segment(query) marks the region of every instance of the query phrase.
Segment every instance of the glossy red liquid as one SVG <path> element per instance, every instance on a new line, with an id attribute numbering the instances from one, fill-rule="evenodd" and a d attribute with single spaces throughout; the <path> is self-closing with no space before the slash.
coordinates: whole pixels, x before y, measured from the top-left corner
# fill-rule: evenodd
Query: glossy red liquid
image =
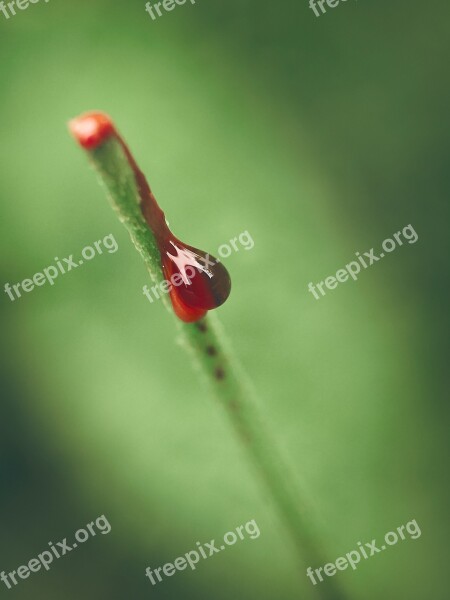
<path id="1" fill-rule="evenodd" d="M 202 251 L 183 243 L 172 235 L 169 230 L 170 236 L 164 239 L 159 246 L 161 251 L 163 271 L 166 279 L 172 283 L 170 295 L 175 312 L 183 321 L 189 322 L 196 321 L 204 316 L 208 310 L 216 308 L 225 302 L 229 295 L 231 287 L 231 281 L 228 273 L 224 266 L 213 257 Z"/>
<path id="2" fill-rule="evenodd" d="M 142 213 L 148 225 L 154 234 L 160 251 L 164 277 L 170 284 L 170 297 L 175 312 L 180 319 L 186 322 L 194 322 L 204 317 L 207 311 L 218 307 L 228 298 L 231 288 L 231 281 L 227 270 L 217 259 L 202 251 L 182 242 L 172 234 L 167 225 L 164 213 L 158 205 L 145 177 L 139 168 L 125 143 L 117 132 L 110 118 L 103 113 L 90 112 L 70 122 L 71 133 L 86 150 L 93 150 L 111 136 L 115 136 L 122 146 L 135 177 L 141 201 L 140 205 Z"/>

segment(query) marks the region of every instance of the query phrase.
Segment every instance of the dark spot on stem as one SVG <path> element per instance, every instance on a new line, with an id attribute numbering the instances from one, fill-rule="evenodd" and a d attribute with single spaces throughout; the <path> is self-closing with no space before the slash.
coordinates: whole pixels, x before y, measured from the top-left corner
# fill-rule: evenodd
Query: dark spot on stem
<path id="1" fill-rule="evenodd" d="M 215 375 L 216 379 L 221 380 L 223 380 L 225 376 L 225 372 L 224 371 L 221 367 L 217 367 L 215 370 Z"/>
<path id="2" fill-rule="evenodd" d="M 199 331 L 204 332 L 208 331 L 207 330 L 207 327 L 205 323 L 201 321 L 196 323 L 196 327 L 197 327 Z"/>
<path id="3" fill-rule="evenodd" d="M 210 356 L 215 356 L 217 353 L 217 351 L 215 347 L 213 346 L 207 346 L 206 349 L 206 353 Z"/>

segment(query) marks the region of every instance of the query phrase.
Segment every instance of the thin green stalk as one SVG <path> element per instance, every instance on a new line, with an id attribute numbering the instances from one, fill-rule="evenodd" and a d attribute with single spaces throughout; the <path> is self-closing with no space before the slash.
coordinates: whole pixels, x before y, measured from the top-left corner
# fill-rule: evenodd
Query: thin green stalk
<path id="1" fill-rule="evenodd" d="M 327 563 L 311 530 L 305 507 L 295 486 L 293 478 L 285 467 L 277 445 L 272 439 L 258 410 L 254 391 L 230 350 L 225 348 L 226 341 L 215 316 L 209 316 L 195 323 L 184 323 L 174 316 L 180 331 L 182 343 L 190 352 L 197 367 L 197 371 L 201 373 L 228 414 L 231 423 L 285 523 L 296 546 L 307 566 L 318 567 Z M 122 146 L 115 137 L 110 137 L 95 149 L 87 151 L 91 161 L 101 181 L 120 220 L 126 227 L 135 246 L 144 260 L 154 283 L 159 284 L 164 280 L 158 247 L 152 232 L 143 218 L 139 204 L 139 194 L 134 175 Z M 313 595 L 328 600 L 339 600 L 343 598 L 331 578 L 310 589 Z M 168 298 L 163 295 L 161 300 L 173 315 Z"/>

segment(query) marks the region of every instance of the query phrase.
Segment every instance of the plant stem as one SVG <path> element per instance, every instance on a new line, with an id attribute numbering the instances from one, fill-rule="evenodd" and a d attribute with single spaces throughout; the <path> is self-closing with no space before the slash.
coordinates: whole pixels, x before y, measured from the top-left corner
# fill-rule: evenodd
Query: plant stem
<path id="1" fill-rule="evenodd" d="M 306 564 L 317 567 L 326 563 L 309 525 L 309 519 L 291 475 L 285 467 L 277 445 L 272 439 L 258 410 L 254 391 L 231 351 L 225 348 L 228 344 L 215 316 L 208 316 L 195 323 L 185 323 L 176 318 L 166 295 L 162 295 L 162 301 L 173 315 L 180 330 L 182 343 L 191 354 L 198 369 L 226 411 L 233 427 L 266 487 L 287 527 L 298 550 Z M 101 184 L 105 187 L 113 207 L 128 231 L 135 246 L 144 260 L 154 283 L 159 284 L 164 280 L 160 255 L 156 241 L 141 213 L 139 193 L 134 175 L 123 147 L 113 135 L 95 148 L 87 150 L 90 159 L 99 176 Z M 343 597 L 332 579 L 328 579 L 310 590 L 325 600 L 341 600 Z"/>
<path id="2" fill-rule="evenodd" d="M 208 381 L 209 385 L 227 413 L 235 431 L 259 476 L 262 480 L 287 528 L 304 564 L 318 567 L 327 563 L 310 527 L 305 504 L 301 500 L 301 496 L 287 467 L 280 451 L 261 415 L 254 389 L 229 347 L 216 315 L 212 314 L 200 322 L 183 327 L 186 340 L 186 346 Z M 316 586 L 312 591 L 319 598 L 330 600 L 343 600 L 344 596 L 335 584 L 333 579 L 329 579 L 320 586 Z M 211 348 L 215 349 L 214 356 L 209 356 Z"/>

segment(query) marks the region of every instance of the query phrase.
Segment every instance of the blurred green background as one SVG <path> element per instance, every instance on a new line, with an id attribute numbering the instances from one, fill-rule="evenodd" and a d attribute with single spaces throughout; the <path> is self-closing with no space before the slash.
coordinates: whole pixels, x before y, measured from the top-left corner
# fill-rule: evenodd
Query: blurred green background
<path id="1" fill-rule="evenodd" d="M 314 599 L 314 590 L 269 499 L 258 484 L 220 409 L 195 377 L 162 303 L 149 304 L 141 292 L 148 278 L 144 265 L 106 200 L 85 157 L 66 132 L 66 120 L 86 110 L 99 108 L 111 114 L 131 147 L 178 237 L 210 252 L 247 229 L 254 239 L 254 250 L 234 253 L 225 261 L 234 282 L 230 300 L 218 311 L 236 352 L 259 391 L 261 404 L 306 494 L 329 561 L 415 518 L 423 534 L 336 576 L 351 599 L 407 598 L 415 600 L 447 598 L 448 500 L 444 467 L 446 455 L 446 263 L 449 119 L 449 3 L 347 1 L 316 19 L 305 0 L 196 0 L 152 22 L 141 1 L 53 1 L 32 5 L 7 21 L 0 13 L 1 238 L 0 269 L 3 285 L 16 283 L 112 232 L 119 244 L 119 252 L 102 256 L 13 302 L 2 293 L 2 397 L 0 419 L 0 570 L 11 571 L 104 513 L 113 527 L 109 536 L 98 536 L 9 592 L 2 583 L 0 595 L 25 599 L 133 598 Z M 147 566 L 157 567 L 251 519 L 258 521 L 261 537 L 243 542 L 154 588 L 143 574 Z M 307 283 L 320 281 L 409 223 L 420 237 L 317 301 L 307 291 Z"/>

